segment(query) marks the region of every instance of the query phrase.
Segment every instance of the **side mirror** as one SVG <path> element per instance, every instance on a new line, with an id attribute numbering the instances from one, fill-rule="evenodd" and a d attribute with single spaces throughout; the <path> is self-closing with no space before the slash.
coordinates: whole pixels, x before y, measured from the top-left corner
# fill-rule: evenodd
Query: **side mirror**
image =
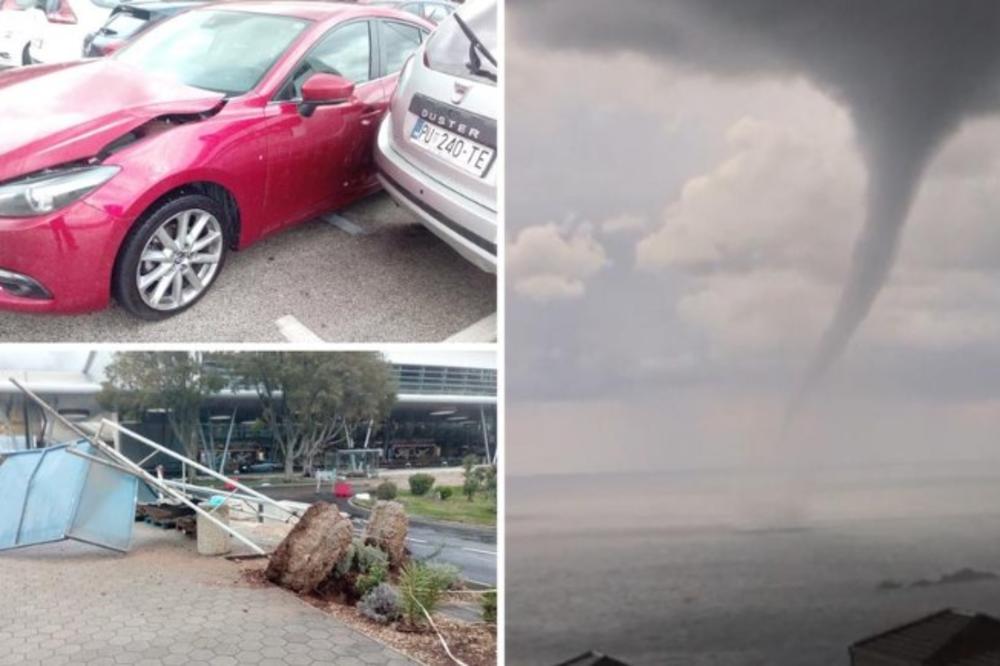
<path id="1" fill-rule="evenodd" d="M 299 112 L 305 117 L 310 117 L 318 106 L 342 104 L 352 98 L 355 88 L 354 83 L 338 75 L 327 73 L 315 73 L 306 80 L 302 87 L 302 98 L 299 107 Z"/>

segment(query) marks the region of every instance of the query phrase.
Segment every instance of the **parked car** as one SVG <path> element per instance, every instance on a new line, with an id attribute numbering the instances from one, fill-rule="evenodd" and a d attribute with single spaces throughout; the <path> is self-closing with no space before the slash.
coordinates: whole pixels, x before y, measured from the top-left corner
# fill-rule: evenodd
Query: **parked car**
<path id="1" fill-rule="evenodd" d="M 112 295 L 130 312 L 145 319 L 161 319 L 185 310 L 202 298 L 223 268 L 229 250 L 243 248 L 268 235 L 354 201 L 378 189 L 371 146 L 396 84 L 398 70 L 433 26 L 410 14 L 360 5 L 289 0 L 281 3 L 234 2 L 191 10 L 154 26 L 109 58 L 0 72 L 0 108 L 18 132 L 0 132 L 0 309 L 34 312 L 79 312 L 105 307 Z M 246 284 L 266 294 L 267 284 Z"/>
<path id="2" fill-rule="evenodd" d="M 83 44 L 83 57 L 103 57 L 115 52 L 129 40 L 162 21 L 185 11 L 206 5 L 211 0 L 139 0 L 116 7 L 104 25 L 86 37 Z"/>
<path id="3" fill-rule="evenodd" d="M 45 21 L 44 14 L 36 9 L 36 0 L 0 0 L 0 67 L 12 67 L 30 64 L 29 45 L 33 35 L 39 34 L 41 29 L 40 24 Z"/>
<path id="4" fill-rule="evenodd" d="M 443 0 L 368 0 L 366 4 L 387 7 L 410 13 L 425 19 L 435 24 L 439 23 L 446 18 L 458 8 L 459 4 Z"/>
<path id="5" fill-rule="evenodd" d="M 42 5 L 46 20 L 36 22 L 35 27 L 40 28 L 32 37 L 29 48 L 29 58 L 32 63 L 52 64 L 80 59 L 86 37 L 104 25 L 114 8 L 118 7 L 118 0 L 42 0 Z"/>
<path id="6" fill-rule="evenodd" d="M 497 175 L 498 171 L 497 116 L 500 101 L 497 86 L 497 20 L 495 0 L 478 0 L 462 6 L 443 23 L 402 69 L 397 90 L 378 134 L 376 154 L 380 182 L 395 200 L 412 211 L 429 229 L 479 268 L 495 273 L 497 262 Z"/>
<path id="7" fill-rule="evenodd" d="M 249 464 L 239 466 L 239 472 L 244 474 L 248 473 L 257 474 L 264 474 L 284 471 L 284 465 L 276 462 L 261 462 Z"/>

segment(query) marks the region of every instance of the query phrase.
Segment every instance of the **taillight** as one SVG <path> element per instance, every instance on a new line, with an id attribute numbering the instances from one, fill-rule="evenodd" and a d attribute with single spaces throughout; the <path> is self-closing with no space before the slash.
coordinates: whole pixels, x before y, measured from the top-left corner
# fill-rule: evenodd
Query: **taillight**
<path id="1" fill-rule="evenodd" d="M 399 91 L 405 84 L 412 69 L 414 57 L 412 53 L 406 61 L 400 72 L 398 77 L 390 99 L 390 109 L 395 106 L 396 101 Z"/>
<path id="2" fill-rule="evenodd" d="M 60 0 L 56 5 L 56 7 L 47 11 L 46 15 L 50 23 L 65 24 L 77 24 L 78 20 L 69 3 L 64 0 Z"/>

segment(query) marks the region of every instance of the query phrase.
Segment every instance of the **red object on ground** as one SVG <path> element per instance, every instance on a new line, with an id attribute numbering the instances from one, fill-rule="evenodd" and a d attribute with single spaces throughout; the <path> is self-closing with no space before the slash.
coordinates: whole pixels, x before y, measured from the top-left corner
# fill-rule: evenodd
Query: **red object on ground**
<path id="1" fill-rule="evenodd" d="M 237 489 L 237 488 L 232 482 L 228 481 L 224 484 L 224 489 L 228 491 L 233 491 Z M 238 481 L 238 477 L 233 476 L 233 480 Z"/>
<path id="2" fill-rule="evenodd" d="M 334 486 L 334 496 L 340 498 L 351 498 L 354 494 L 353 488 L 351 484 L 347 482 L 336 482 Z"/>

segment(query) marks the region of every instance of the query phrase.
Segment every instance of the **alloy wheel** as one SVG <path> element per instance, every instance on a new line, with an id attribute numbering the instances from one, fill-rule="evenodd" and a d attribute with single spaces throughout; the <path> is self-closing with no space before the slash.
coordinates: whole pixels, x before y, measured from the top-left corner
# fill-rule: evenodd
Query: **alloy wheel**
<path id="1" fill-rule="evenodd" d="M 194 300 L 207 289 L 215 277 L 222 259 L 224 238 L 221 225 L 217 218 L 207 211 L 199 209 L 189 209 L 170 217 L 152 234 L 144 247 L 138 264 L 136 276 L 138 291 L 144 303 L 155 310 L 169 311 L 181 308 Z"/>

